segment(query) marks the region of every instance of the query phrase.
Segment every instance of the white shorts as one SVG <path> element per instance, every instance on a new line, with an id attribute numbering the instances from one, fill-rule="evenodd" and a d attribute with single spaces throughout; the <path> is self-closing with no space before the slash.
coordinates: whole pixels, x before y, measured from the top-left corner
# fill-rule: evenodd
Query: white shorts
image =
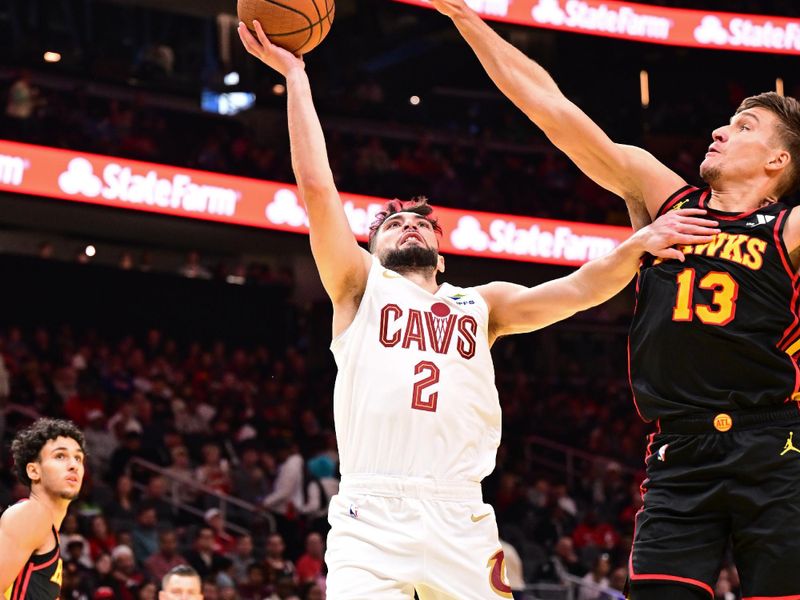
<path id="1" fill-rule="evenodd" d="M 345 476 L 338 494 L 330 500 L 329 519 L 332 528 L 328 536 L 326 562 L 328 567 L 327 600 L 413 600 L 415 589 L 421 600 L 482 600 L 513 597 L 505 575 L 505 566 L 492 506 L 483 503 L 480 484 L 473 482 L 442 482 L 374 476 Z"/>

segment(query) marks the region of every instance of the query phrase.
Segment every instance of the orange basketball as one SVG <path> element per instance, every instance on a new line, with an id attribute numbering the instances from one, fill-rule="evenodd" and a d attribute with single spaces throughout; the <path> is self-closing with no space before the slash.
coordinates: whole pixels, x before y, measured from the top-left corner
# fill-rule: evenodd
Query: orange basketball
<path id="1" fill-rule="evenodd" d="M 271 42 L 288 50 L 297 55 L 305 54 L 321 43 L 330 30 L 334 17 L 335 9 L 334 0 L 238 0 L 238 18 L 254 33 L 253 21 L 258 20 Z"/>

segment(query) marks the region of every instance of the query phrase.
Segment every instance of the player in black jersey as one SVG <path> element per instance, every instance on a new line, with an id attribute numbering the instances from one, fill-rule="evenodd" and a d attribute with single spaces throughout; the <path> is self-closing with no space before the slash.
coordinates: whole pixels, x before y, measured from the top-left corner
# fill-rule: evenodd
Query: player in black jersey
<path id="1" fill-rule="evenodd" d="M 439 11 L 451 18 L 499 89 L 595 182 L 625 199 L 636 230 L 664 213 L 677 208 L 702 208 L 721 225 L 714 242 L 684 247 L 686 262 L 649 260 L 643 263 L 637 288 L 637 306 L 630 336 L 630 377 L 638 412 L 645 420 L 657 424 L 647 455 L 647 480 L 643 483 L 644 505 L 637 518 L 629 571 L 632 598 L 653 600 L 710 597 L 726 545 L 731 540 L 745 598 L 800 599 L 800 441 L 800 410 L 797 405 L 800 376 L 796 358 L 800 348 L 800 209 L 785 206 L 779 201 L 800 186 L 800 102 L 769 93 L 745 99 L 729 123 L 713 131 L 713 141 L 699 171 L 708 188 L 695 189 L 645 150 L 614 143 L 593 121 L 563 95 L 547 72 L 497 35 L 463 0 L 430 0 Z"/>
<path id="2" fill-rule="evenodd" d="M 77 497 L 80 491 L 84 473 L 84 435 L 72 422 L 45 418 L 40 419 L 17 435 L 11 445 L 17 477 L 31 489 L 30 497 L 8 508 L 0 518 L 0 590 L 3 600 L 57 600 L 61 589 L 62 563 L 59 550 L 58 530 L 66 514 L 69 503 Z"/>

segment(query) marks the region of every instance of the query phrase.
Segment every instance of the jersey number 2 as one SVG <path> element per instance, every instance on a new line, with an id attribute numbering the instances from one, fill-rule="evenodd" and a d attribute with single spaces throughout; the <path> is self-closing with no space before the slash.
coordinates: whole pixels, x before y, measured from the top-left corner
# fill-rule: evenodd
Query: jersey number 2
<path id="1" fill-rule="evenodd" d="M 422 410 L 432 412 L 436 411 L 438 396 L 438 392 L 432 391 L 426 394 L 425 389 L 439 382 L 440 370 L 433 362 L 427 361 L 421 361 L 414 367 L 415 375 L 427 372 L 427 376 L 415 383 L 413 388 L 412 409 Z"/>
<path id="2" fill-rule="evenodd" d="M 698 285 L 700 289 L 713 291 L 712 304 L 698 304 L 692 309 L 696 273 L 694 269 L 688 268 L 678 274 L 677 279 L 678 288 L 676 301 L 673 311 L 673 321 L 692 321 L 695 313 L 703 324 L 719 326 L 727 325 L 735 316 L 738 291 L 738 285 L 728 272 L 711 272 L 707 274 L 700 280 Z"/>

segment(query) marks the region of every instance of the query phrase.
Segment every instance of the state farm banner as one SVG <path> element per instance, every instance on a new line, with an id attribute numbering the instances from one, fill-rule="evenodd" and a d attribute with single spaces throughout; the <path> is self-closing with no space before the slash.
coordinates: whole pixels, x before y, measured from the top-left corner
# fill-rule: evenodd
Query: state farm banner
<path id="1" fill-rule="evenodd" d="M 466 0 L 468 4 L 486 19 L 514 23 L 523 25 L 668 45 L 789 54 L 800 54 L 800 19 L 783 17 L 671 8 L 626 2 L 594 0 Z M 432 8 L 428 0 L 394 0 L 399 2 Z"/>
<path id="2" fill-rule="evenodd" d="M 308 234 L 308 220 L 296 186 L 188 169 L 0 140 L 0 190 L 55 199 L 268 229 Z M 576 266 L 609 252 L 631 234 L 628 228 L 579 223 L 441 208 L 436 211 L 445 233 L 440 245 L 442 253 L 469 255 L 514 260 Z M 342 193 L 341 197 L 352 231 L 360 241 L 366 241 L 370 224 L 387 199 Z"/>

